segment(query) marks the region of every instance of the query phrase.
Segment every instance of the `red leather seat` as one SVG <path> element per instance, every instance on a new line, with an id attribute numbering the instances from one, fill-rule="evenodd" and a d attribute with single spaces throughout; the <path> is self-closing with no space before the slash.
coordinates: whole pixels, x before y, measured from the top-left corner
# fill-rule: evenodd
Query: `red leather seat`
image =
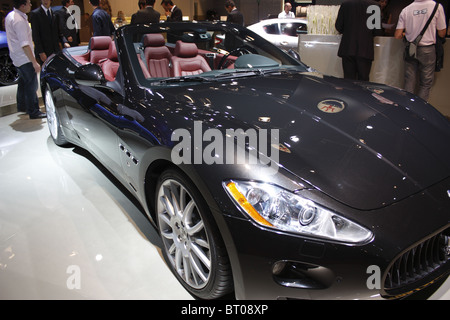
<path id="1" fill-rule="evenodd" d="M 169 50 L 165 45 L 165 40 L 162 34 L 146 34 L 143 40 L 145 61 L 146 61 L 151 78 L 152 77 L 171 77 L 170 62 L 172 55 Z"/>
<path id="2" fill-rule="evenodd" d="M 179 40 L 176 43 L 174 54 L 172 58 L 173 76 L 180 76 L 193 75 L 200 74 L 204 72 L 211 71 L 210 67 L 206 61 L 202 56 L 198 54 L 198 49 L 195 43 L 185 43 Z"/>
<path id="3" fill-rule="evenodd" d="M 107 36 L 96 36 L 98 37 L 93 37 L 90 39 L 89 46 L 90 55 L 89 60 L 92 63 L 98 63 L 99 61 L 108 57 L 108 53 L 110 45 L 112 41 L 111 37 Z"/>
<path id="4" fill-rule="evenodd" d="M 111 41 L 108 51 L 108 55 L 106 60 L 102 61 L 101 62 L 101 66 L 104 74 L 107 81 L 114 81 L 116 76 L 119 65 L 116 47 L 114 41 Z"/>

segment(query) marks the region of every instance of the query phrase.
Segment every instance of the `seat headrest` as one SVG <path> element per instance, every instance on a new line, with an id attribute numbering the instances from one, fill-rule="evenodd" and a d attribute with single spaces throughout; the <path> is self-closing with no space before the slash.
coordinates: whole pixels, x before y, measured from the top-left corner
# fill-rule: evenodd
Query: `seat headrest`
<path id="1" fill-rule="evenodd" d="M 112 41 L 111 37 L 107 36 L 98 36 L 90 38 L 89 45 L 90 50 L 108 50 L 111 42 L 113 42 Z"/>
<path id="2" fill-rule="evenodd" d="M 118 61 L 118 57 L 115 42 L 113 41 L 111 41 L 108 52 L 108 59 L 109 59 L 113 61 Z"/>
<path id="3" fill-rule="evenodd" d="M 154 47 L 156 48 L 152 48 L 145 52 L 146 54 L 147 59 L 157 59 L 157 60 L 166 58 L 169 59 L 173 56 L 172 55 L 167 47 Z"/>
<path id="4" fill-rule="evenodd" d="M 195 43 L 187 43 L 183 42 L 179 39 L 176 43 L 174 55 L 180 57 L 185 58 L 194 57 L 198 55 L 198 49 Z"/>
<path id="5" fill-rule="evenodd" d="M 165 40 L 163 35 L 161 34 L 147 34 L 143 36 L 143 43 L 144 47 L 158 47 L 165 46 Z"/>

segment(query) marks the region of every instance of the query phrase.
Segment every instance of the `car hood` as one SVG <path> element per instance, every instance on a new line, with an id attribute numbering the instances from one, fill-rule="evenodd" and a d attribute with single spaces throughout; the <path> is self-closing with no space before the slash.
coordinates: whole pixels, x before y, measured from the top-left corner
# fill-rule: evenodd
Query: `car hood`
<path id="1" fill-rule="evenodd" d="M 202 120 L 213 126 L 222 126 L 246 129 L 251 128 L 278 129 L 280 138 L 279 153 L 279 165 L 329 196 L 353 208 L 368 210 L 383 207 L 420 191 L 450 176 L 450 126 L 448 121 L 428 104 L 404 91 L 381 85 L 369 83 L 358 83 L 312 73 L 290 73 L 263 77 L 237 78 L 219 85 L 211 84 L 196 86 L 189 94 L 190 107 L 195 106 L 195 111 L 188 111 L 188 117 L 194 120 Z"/>

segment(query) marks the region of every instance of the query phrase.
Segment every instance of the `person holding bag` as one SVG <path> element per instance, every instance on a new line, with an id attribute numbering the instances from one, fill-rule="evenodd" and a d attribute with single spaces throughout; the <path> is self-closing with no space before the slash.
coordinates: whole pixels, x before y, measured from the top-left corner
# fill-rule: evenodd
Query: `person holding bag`
<path id="1" fill-rule="evenodd" d="M 446 24 L 444 11 L 442 6 L 432 0 L 416 0 L 411 4 L 404 8 L 400 14 L 394 37 L 402 40 L 404 32 L 407 43 L 409 43 L 409 49 L 405 51 L 405 82 L 404 87 L 408 92 L 415 93 L 427 102 L 433 82 L 436 63 L 436 50 L 435 45 L 437 40 L 436 36 L 445 37 L 446 29 Z M 417 93 L 415 91 L 418 79 L 419 84 Z"/>

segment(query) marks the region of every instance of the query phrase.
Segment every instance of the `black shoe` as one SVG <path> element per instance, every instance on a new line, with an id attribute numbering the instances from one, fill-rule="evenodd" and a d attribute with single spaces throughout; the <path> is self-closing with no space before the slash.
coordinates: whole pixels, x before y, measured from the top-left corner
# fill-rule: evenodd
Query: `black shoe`
<path id="1" fill-rule="evenodd" d="M 40 112 L 39 110 L 39 112 L 33 115 L 30 115 L 29 118 L 32 119 L 40 119 L 45 118 L 47 117 L 46 113 Z"/>

